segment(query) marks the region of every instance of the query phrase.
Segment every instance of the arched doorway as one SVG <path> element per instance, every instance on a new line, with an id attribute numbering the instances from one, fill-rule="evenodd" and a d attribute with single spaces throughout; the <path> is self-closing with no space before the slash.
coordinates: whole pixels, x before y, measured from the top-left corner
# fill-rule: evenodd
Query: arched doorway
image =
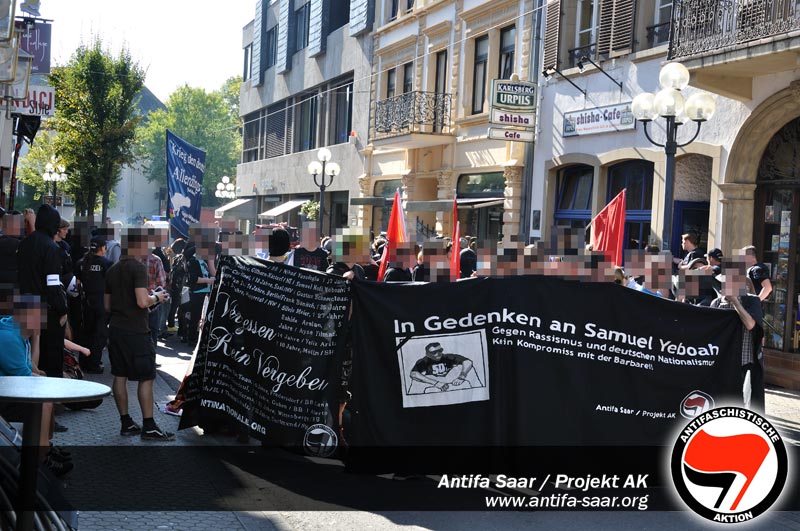
<path id="1" fill-rule="evenodd" d="M 800 276 L 796 270 L 800 266 L 799 247 L 800 195 L 800 118 L 796 118 L 781 128 L 769 141 L 760 161 L 756 178 L 755 217 L 755 245 L 761 252 L 761 260 L 771 268 L 773 291 L 764 304 L 764 325 L 767 348 L 788 352 L 800 352 L 800 334 L 798 330 L 798 297 L 800 293 Z"/>

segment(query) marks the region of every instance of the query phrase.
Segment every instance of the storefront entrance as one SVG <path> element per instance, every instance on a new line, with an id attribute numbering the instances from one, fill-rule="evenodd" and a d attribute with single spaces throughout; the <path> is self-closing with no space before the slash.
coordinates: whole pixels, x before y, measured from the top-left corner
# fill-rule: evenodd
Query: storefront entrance
<path id="1" fill-rule="evenodd" d="M 773 136 L 762 155 L 757 176 L 754 243 L 760 252 L 759 258 L 770 268 L 773 291 L 764 304 L 764 318 L 765 346 L 770 349 L 795 353 L 800 352 L 800 316 L 797 311 L 800 306 L 800 255 L 800 183 L 800 117 L 790 122 Z"/>

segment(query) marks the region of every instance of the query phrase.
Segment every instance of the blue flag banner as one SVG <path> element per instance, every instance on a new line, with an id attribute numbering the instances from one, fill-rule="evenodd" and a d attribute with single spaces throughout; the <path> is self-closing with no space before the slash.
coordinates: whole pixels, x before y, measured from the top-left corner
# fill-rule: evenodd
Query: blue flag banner
<path id="1" fill-rule="evenodd" d="M 199 223 L 200 219 L 202 196 L 202 185 L 206 152 L 186 142 L 167 130 L 166 135 L 167 171 L 168 193 L 168 214 L 172 229 L 187 238 L 189 225 Z"/>

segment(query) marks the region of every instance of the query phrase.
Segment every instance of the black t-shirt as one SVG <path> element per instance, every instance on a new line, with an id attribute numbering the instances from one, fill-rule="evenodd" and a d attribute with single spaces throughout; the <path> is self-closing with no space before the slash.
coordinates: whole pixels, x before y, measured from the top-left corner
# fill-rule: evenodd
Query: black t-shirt
<path id="1" fill-rule="evenodd" d="M 11 284 L 16 285 L 17 281 L 17 249 L 20 243 L 21 239 L 13 236 L 5 235 L 0 237 L 0 283 L 5 284 Z"/>
<path id="2" fill-rule="evenodd" d="M 407 269 L 403 268 L 388 268 L 384 275 L 383 282 L 409 282 L 413 281 L 411 272 Z"/>
<path id="3" fill-rule="evenodd" d="M 763 281 L 770 278 L 770 270 L 764 263 L 757 263 L 747 270 L 747 275 L 753 283 L 756 294 L 760 293 Z"/>
<path id="4" fill-rule="evenodd" d="M 102 309 L 104 304 L 105 282 L 106 273 L 113 264 L 104 257 L 88 254 L 79 261 L 76 268 L 76 276 L 80 281 L 88 303 L 90 307 L 97 310 Z"/>
<path id="5" fill-rule="evenodd" d="M 691 251 L 688 251 L 679 264 L 683 266 L 690 264 L 689 263 L 693 260 L 697 258 L 705 258 L 705 250 L 698 247 Z"/>
<path id="6" fill-rule="evenodd" d="M 443 377 L 447 375 L 450 370 L 459 365 L 468 359 L 463 356 L 455 354 L 444 354 L 438 361 L 426 356 L 417 361 L 412 369 L 412 372 L 417 372 L 426 376 Z"/>
<path id="7" fill-rule="evenodd" d="M 328 266 L 328 253 L 320 247 L 312 251 L 299 247 L 294 250 L 293 266 L 324 272 Z"/>
<path id="8" fill-rule="evenodd" d="M 139 307 L 136 301 L 135 288 L 149 288 L 147 267 L 137 259 L 127 256 L 122 256 L 118 262 L 110 267 L 106 273 L 105 292 L 111 296 L 111 312 L 110 326 L 141 333 L 149 333 L 148 318 L 148 309 Z"/>

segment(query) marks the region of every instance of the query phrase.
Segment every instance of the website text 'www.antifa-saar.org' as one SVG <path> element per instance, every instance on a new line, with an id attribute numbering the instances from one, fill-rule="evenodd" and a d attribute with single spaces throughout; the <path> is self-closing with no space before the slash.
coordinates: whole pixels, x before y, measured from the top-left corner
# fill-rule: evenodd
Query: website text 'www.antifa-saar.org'
<path id="1" fill-rule="evenodd" d="M 797 496 L 779 496 L 787 482 L 787 449 L 763 416 L 739 414 L 757 390 L 742 390 L 751 380 L 742 369 L 745 328 L 737 312 L 683 304 L 621 285 L 581 276 L 585 264 L 536 274 L 479 277 L 457 282 L 402 283 L 359 281 L 247 256 L 222 256 L 192 368 L 178 392 L 183 408 L 180 428 L 231 426 L 231 433 L 245 432 L 268 448 L 259 460 L 251 448 L 177 449 L 131 450 L 131 462 L 145 463 L 162 452 L 156 474 L 174 471 L 186 486 L 199 473 L 215 480 L 215 488 L 180 499 L 182 509 L 215 508 L 239 509 L 481 510 L 620 511 L 689 510 L 713 521 L 736 522 L 797 502 Z M 273 507 L 263 498 L 234 495 L 244 485 L 257 488 L 277 482 L 290 491 Z M 109 496 L 85 496 L 84 488 L 95 491 L 90 479 L 65 494 L 66 506 L 85 507 Z M 164 508 L 164 496 L 143 494 L 134 507 Z M 290 449 L 289 465 L 280 464 L 275 449 Z M 119 494 L 109 503 L 119 509 L 132 509 Z M 96 459 L 113 459 L 99 450 Z M 713 413 L 727 407 L 731 414 Z"/>

